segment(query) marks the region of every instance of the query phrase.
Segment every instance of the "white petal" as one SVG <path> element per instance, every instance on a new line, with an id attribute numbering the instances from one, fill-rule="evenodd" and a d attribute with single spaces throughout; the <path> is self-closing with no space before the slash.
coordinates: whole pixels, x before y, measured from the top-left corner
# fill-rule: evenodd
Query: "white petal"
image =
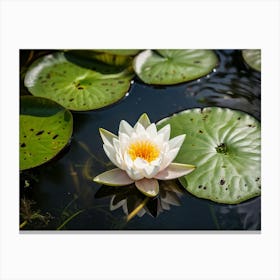
<path id="1" fill-rule="evenodd" d="M 157 135 L 157 129 L 155 124 L 154 123 L 150 124 L 146 129 L 146 133 L 147 132 L 152 140 L 154 140 L 154 139 Z"/>
<path id="2" fill-rule="evenodd" d="M 162 163 L 161 166 L 160 171 L 161 171 L 171 164 L 172 162 L 176 157 L 180 149 L 181 148 L 176 148 L 171 150 L 170 150 L 164 154 L 164 158 Z"/>
<path id="3" fill-rule="evenodd" d="M 118 162 L 116 159 L 116 152 L 114 148 L 115 147 L 113 147 L 110 145 L 103 144 L 103 148 L 107 156 L 112 162 L 114 164 L 118 167 L 121 168 L 120 164 Z"/>
<path id="4" fill-rule="evenodd" d="M 128 185 L 134 182 L 127 174 L 126 172 L 118 168 L 116 168 L 111 170 L 100 174 L 93 179 L 95 182 L 111 186 L 121 186 Z"/>
<path id="5" fill-rule="evenodd" d="M 126 166 L 121 154 L 120 153 L 116 153 L 115 157 L 116 159 L 117 166 L 122 169 L 123 169 L 124 171 Z"/>
<path id="6" fill-rule="evenodd" d="M 146 135 L 146 131 L 144 127 L 141 125 L 143 124 L 137 123 L 136 124 L 134 127 L 134 130 L 138 136 L 142 136 Z"/>
<path id="7" fill-rule="evenodd" d="M 160 149 L 160 154 L 161 152 L 163 158 L 164 154 L 166 154 L 170 149 L 169 150 L 169 146 L 168 142 L 167 142 L 163 143 L 163 144 Z"/>
<path id="8" fill-rule="evenodd" d="M 185 139 L 186 134 L 185 136 L 185 134 L 181 135 L 180 135 L 171 139 L 170 141 L 169 139 L 169 146 L 170 150 L 174 148 L 180 148 L 183 143 Z"/>
<path id="9" fill-rule="evenodd" d="M 157 174 L 157 175 L 153 177 L 160 180 L 168 180 L 178 178 L 188 174 L 194 170 L 195 168 L 195 166 L 186 164 L 175 163 L 171 163 L 169 166 L 162 171 Z"/>
<path id="10" fill-rule="evenodd" d="M 115 139 L 116 138 L 117 140 L 117 136 L 116 135 L 102 128 L 100 128 L 99 131 L 104 144 L 111 145 L 113 145 L 113 139 Z"/>
<path id="11" fill-rule="evenodd" d="M 128 143 L 129 145 L 130 138 L 127 134 L 123 133 L 119 133 L 119 138 L 120 146 L 123 153 L 125 148 L 126 150 Z"/>
<path id="12" fill-rule="evenodd" d="M 140 135 L 134 131 L 133 131 L 131 135 L 129 136 L 130 138 L 130 142 L 134 142 L 135 141 L 140 139 L 138 138 L 143 138 L 143 135 Z"/>
<path id="13" fill-rule="evenodd" d="M 157 180 L 153 179 L 147 179 L 145 178 L 141 180 L 135 182 L 135 184 L 139 191 L 146 195 L 147 196 L 152 197 L 156 196 L 159 192 L 159 185 Z"/>
<path id="14" fill-rule="evenodd" d="M 164 142 L 169 140 L 170 136 L 170 124 L 168 124 L 162 128 L 158 131 L 158 134 L 162 134 L 163 136 L 163 140 Z"/>
<path id="15" fill-rule="evenodd" d="M 147 128 L 151 123 L 147 114 L 145 113 L 141 115 L 137 122 L 138 123 L 139 123 L 145 128 Z"/>
<path id="16" fill-rule="evenodd" d="M 115 151 L 115 152 L 120 153 L 121 152 L 120 145 L 120 141 L 117 139 L 113 139 L 113 144 Z"/>
<path id="17" fill-rule="evenodd" d="M 160 168 L 160 164 L 156 165 L 153 165 L 149 163 L 145 160 L 141 158 L 137 157 L 133 162 L 134 166 L 134 170 L 138 170 L 139 175 L 140 174 L 142 174 L 143 177 L 148 178 L 152 178 L 158 173 Z M 132 178 L 135 179 L 135 177 Z"/>
<path id="18" fill-rule="evenodd" d="M 154 166 L 150 164 L 147 164 L 144 168 L 144 170 L 145 178 L 152 179 L 150 178 L 154 178 L 154 177 L 159 171 L 160 166 L 158 165 L 159 166 Z"/>
<path id="19" fill-rule="evenodd" d="M 153 161 L 150 162 L 150 165 L 155 166 L 161 166 L 162 159 L 162 155 L 161 154 L 158 158 Z"/>
<path id="20" fill-rule="evenodd" d="M 158 145 L 158 148 L 159 146 L 161 150 L 163 149 L 164 145 L 168 144 L 168 139 L 166 142 L 165 137 L 165 136 L 162 132 L 161 134 L 159 134 L 154 138 L 154 142 Z"/>
<path id="21" fill-rule="evenodd" d="M 168 167 L 171 163 L 176 157 L 184 141 L 185 137 L 185 135 L 180 135 L 178 136 L 173 138 L 168 142 L 169 150 L 170 151 L 165 151 L 164 155 L 164 159 L 161 166 L 160 171 L 164 170 L 167 166 Z"/>
<path id="22" fill-rule="evenodd" d="M 129 123 L 124 120 L 123 119 L 120 123 L 119 128 L 119 134 L 122 133 L 129 135 L 127 136 L 131 135 L 132 131 L 133 133 L 133 128 L 131 127 Z"/>
<path id="23" fill-rule="evenodd" d="M 127 167 L 128 168 L 132 168 L 133 166 L 133 162 L 131 158 L 126 151 L 124 154 L 124 160 L 125 164 Z"/>
<path id="24" fill-rule="evenodd" d="M 139 170 L 132 168 L 127 168 L 126 171 L 128 175 L 131 179 L 135 181 L 140 180 L 144 178 L 144 176 L 143 172 L 142 172 Z"/>
<path id="25" fill-rule="evenodd" d="M 144 178 L 144 174 L 137 169 L 135 168 L 134 163 L 130 157 L 126 152 L 124 155 L 124 160 L 125 170 L 130 178 L 136 181 L 136 180 L 140 180 L 140 179 Z"/>
<path id="26" fill-rule="evenodd" d="M 133 161 L 135 168 L 138 168 L 136 169 L 140 170 L 144 169 L 145 165 L 149 164 L 148 163 L 147 161 L 139 157 L 138 157 Z"/>

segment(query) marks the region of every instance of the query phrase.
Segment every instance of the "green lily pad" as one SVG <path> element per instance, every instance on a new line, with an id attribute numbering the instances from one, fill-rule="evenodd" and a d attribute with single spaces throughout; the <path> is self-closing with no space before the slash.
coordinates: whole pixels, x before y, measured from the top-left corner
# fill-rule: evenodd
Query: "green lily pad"
<path id="1" fill-rule="evenodd" d="M 181 134 L 186 134 L 186 138 L 174 162 L 193 164 L 197 167 L 195 171 L 179 179 L 181 183 L 189 192 L 198 197 L 208 199 L 216 202 L 232 204 L 238 203 L 259 195 L 261 192 L 261 163 L 260 159 L 261 155 L 261 142 L 260 123 L 253 117 L 245 113 L 238 111 L 229 109 L 213 107 L 202 109 L 192 109 L 181 112 L 163 120 L 158 123 L 159 129 L 168 123 L 171 125 L 171 138 Z"/>
<path id="2" fill-rule="evenodd" d="M 261 71 L 261 50 L 259 49 L 245 49 L 247 50 L 242 50 L 242 55 L 246 63 L 252 68 L 257 71 Z"/>
<path id="3" fill-rule="evenodd" d="M 24 82 L 29 91 L 35 96 L 45 97 L 53 100 L 68 109 L 76 111 L 84 111 L 96 109 L 104 107 L 114 103 L 118 101 L 125 96 L 129 89 L 133 75 L 127 70 L 117 73 L 109 74 L 105 74 L 82 67 L 75 64 L 66 59 L 64 54 L 59 52 L 42 57 L 37 60 L 31 65 L 26 74 Z"/>
<path id="4" fill-rule="evenodd" d="M 71 112 L 54 102 L 48 99 L 29 96 L 23 96 L 20 100 L 20 171 L 38 166 L 48 161 L 54 157 L 67 145 L 72 134 L 73 125 L 73 121 Z"/>
<path id="5" fill-rule="evenodd" d="M 113 73 L 117 73 L 124 70 L 125 68 L 132 67 L 132 57 L 128 56 L 114 54 L 95 51 L 96 50 L 69 50 L 64 53 L 67 60 L 76 64 L 82 67 L 88 68 L 95 71 L 105 74 Z"/>
<path id="6" fill-rule="evenodd" d="M 215 53 L 210 50 L 193 50 L 147 50 L 142 52 L 135 57 L 133 64 L 134 70 L 141 80 L 147 84 L 168 85 L 180 83 L 196 79 L 201 77 L 211 72 L 218 63 L 218 59 Z"/>
<path id="7" fill-rule="evenodd" d="M 95 51 L 102 52 L 115 55 L 129 56 L 133 56 L 137 54 L 141 50 L 137 49 L 100 49 Z"/>

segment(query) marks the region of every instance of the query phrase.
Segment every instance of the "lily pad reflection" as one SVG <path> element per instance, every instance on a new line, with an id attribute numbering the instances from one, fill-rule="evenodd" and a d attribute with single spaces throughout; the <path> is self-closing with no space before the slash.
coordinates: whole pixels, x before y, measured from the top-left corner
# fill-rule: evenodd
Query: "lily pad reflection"
<path id="1" fill-rule="evenodd" d="M 131 220 L 134 216 L 143 217 L 146 213 L 154 217 L 156 217 L 161 213 L 165 211 L 169 211 L 172 206 L 180 206 L 180 199 L 185 191 L 176 183 L 176 180 L 171 180 L 169 181 L 160 181 L 160 188 L 159 195 L 154 198 L 147 197 L 137 190 L 134 184 L 128 186 L 122 187 L 118 187 L 102 186 L 97 192 L 94 197 L 98 198 L 111 197 L 110 204 L 110 211 L 113 211 L 117 209 L 122 208 L 124 213 L 127 217 L 127 221 Z"/>

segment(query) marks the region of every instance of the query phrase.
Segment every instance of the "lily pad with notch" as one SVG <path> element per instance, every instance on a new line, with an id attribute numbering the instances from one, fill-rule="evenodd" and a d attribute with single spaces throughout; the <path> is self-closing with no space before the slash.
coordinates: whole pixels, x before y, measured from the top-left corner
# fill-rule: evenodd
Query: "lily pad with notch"
<path id="1" fill-rule="evenodd" d="M 248 65 L 255 70 L 260 72 L 261 70 L 261 50 L 259 49 L 245 49 L 247 50 L 242 50 L 242 54 L 243 58 Z"/>
<path id="2" fill-rule="evenodd" d="M 181 134 L 186 134 L 186 138 L 175 160 L 177 162 L 194 164 L 197 168 L 193 172 L 179 179 L 181 183 L 189 192 L 198 197 L 208 199 L 220 203 L 235 204 L 260 195 L 261 191 L 261 143 L 260 122 L 253 117 L 243 112 L 224 108 L 212 107 L 201 109 L 197 108 L 183 111 L 168 118 L 162 120 L 156 125 L 160 128 L 169 123 L 171 126 L 171 138 Z"/>
<path id="3" fill-rule="evenodd" d="M 60 105 L 51 100 L 44 98 L 29 96 L 23 96 L 20 100 L 20 170 L 29 169 L 40 165 L 52 159 L 69 143 L 73 128 L 73 120 L 71 112 Z"/>
<path id="4" fill-rule="evenodd" d="M 190 49 L 182 50 L 146 50 L 138 54 L 134 59 L 133 66 L 136 73 L 141 80 L 147 84 L 164 85 L 170 85 L 185 82 L 199 78 L 211 72 L 218 63 L 218 59 L 214 51 L 210 50 L 194 50 Z"/>
<path id="5" fill-rule="evenodd" d="M 26 74 L 24 82 L 29 91 L 35 96 L 43 97 L 51 99 L 68 109 L 75 111 L 84 111 L 98 109 L 112 104 L 123 98 L 130 88 L 131 82 L 133 75 L 129 69 L 126 69 L 120 72 L 105 74 L 80 66 L 69 61 L 62 52 L 57 52 L 38 59 L 30 66 Z"/>

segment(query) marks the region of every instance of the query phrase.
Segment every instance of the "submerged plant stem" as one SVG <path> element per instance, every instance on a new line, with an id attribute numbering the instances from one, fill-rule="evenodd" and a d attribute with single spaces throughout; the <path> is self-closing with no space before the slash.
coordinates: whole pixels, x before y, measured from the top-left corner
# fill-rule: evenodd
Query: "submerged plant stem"
<path id="1" fill-rule="evenodd" d="M 65 207 L 62 212 L 62 216 L 66 211 L 79 197 L 77 196 L 73 198 Z"/>
<path id="2" fill-rule="evenodd" d="M 86 179 L 91 181 L 94 176 L 95 175 L 91 175 L 90 173 L 91 169 L 91 164 L 92 158 L 89 158 L 83 166 L 82 171 L 83 177 L 86 178 Z"/>
<path id="3" fill-rule="evenodd" d="M 20 229 L 22 229 L 28 222 L 26 220 L 20 224 Z"/>
<path id="4" fill-rule="evenodd" d="M 60 230 L 70 221 L 84 211 L 84 209 L 80 210 L 79 211 L 75 213 L 63 222 L 56 230 Z"/>
<path id="5" fill-rule="evenodd" d="M 75 170 L 73 165 L 70 161 L 69 167 L 70 171 L 70 176 L 72 177 L 74 185 L 76 189 L 78 194 L 80 193 L 80 186 L 78 174 Z"/>
<path id="6" fill-rule="evenodd" d="M 127 222 L 128 222 L 142 209 L 143 209 L 149 200 L 151 198 L 147 197 L 142 201 L 143 202 L 139 204 L 127 217 Z"/>
<path id="7" fill-rule="evenodd" d="M 91 152 L 89 148 L 84 142 L 80 141 L 78 141 L 78 143 L 92 158 L 97 162 L 103 165 L 104 166 L 110 166 L 111 164 L 111 162 L 107 163 L 103 161 L 98 158 Z"/>

